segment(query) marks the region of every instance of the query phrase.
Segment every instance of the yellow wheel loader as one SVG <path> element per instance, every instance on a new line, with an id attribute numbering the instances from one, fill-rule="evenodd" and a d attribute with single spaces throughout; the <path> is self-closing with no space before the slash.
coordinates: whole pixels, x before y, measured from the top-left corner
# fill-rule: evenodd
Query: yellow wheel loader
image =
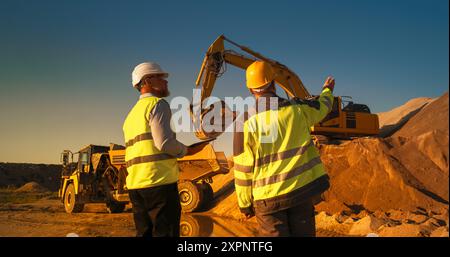
<path id="1" fill-rule="evenodd" d="M 60 188 L 58 193 L 67 213 L 73 213 L 82 212 L 85 204 L 90 203 L 105 203 L 108 211 L 114 213 L 122 212 L 129 201 L 128 193 L 126 187 L 125 147 L 115 144 L 109 146 L 89 145 L 74 153 L 66 149 L 61 154 L 62 170 Z M 201 150 L 194 154 L 178 159 L 180 166 L 180 179 L 178 183 L 181 204 L 183 212 L 193 212 L 201 209 L 211 203 L 213 199 L 213 191 L 210 184 L 214 176 L 218 174 L 225 174 L 229 172 L 228 162 L 223 152 L 215 152 L 211 144 L 202 141 L 199 145 Z M 75 155 L 79 158 L 77 162 L 73 161 Z"/>
<path id="2" fill-rule="evenodd" d="M 61 155 L 62 169 L 60 188 L 58 194 L 63 203 L 67 213 L 73 213 L 82 212 L 83 208 L 86 203 L 105 203 L 109 213 L 114 213 L 122 212 L 129 200 L 127 195 L 124 190 L 126 171 L 123 167 L 115 166 L 112 162 L 109 153 L 119 146 L 113 145 L 110 147 L 94 145 L 89 145 L 74 153 L 68 150 L 63 151 Z M 74 155 L 77 155 L 78 160 L 73 162 Z"/>

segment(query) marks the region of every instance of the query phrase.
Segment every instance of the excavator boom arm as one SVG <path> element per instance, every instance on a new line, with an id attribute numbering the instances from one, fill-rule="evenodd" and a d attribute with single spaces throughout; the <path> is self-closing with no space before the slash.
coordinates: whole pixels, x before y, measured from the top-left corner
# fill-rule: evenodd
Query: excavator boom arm
<path id="1" fill-rule="evenodd" d="M 245 70 L 249 65 L 258 59 L 263 60 L 271 64 L 276 74 L 275 76 L 275 80 L 280 87 L 291 97 L 296 97 L 305 98 L 311 96 L 297 75 L 284 65 L 278 62 L 265 57 L 262 55 L 244 46 L 242 46 L 220 35 L 209 48 L 203 61 L 196 83 L 197 87 L 201 86 L 201 101 L 211 96 L 217 77 L 221 75 L 224 62 Z M 256 58 L 248 57 L 237 53 L 231 50 L 225 50 L 224 41 L 226 41 L 236 46 Z"/>
<path id="2" fill-rule="evenodd" d="M 286 66 L 274 60 L 268 58 L 244 46 L 238 44 L 221 35 L 213 43 L 209 48 L 203 61 L 196 83 L 196 88 L 201 87 L 200 105 L 211 95 L 213 89 L 217 78 L 221 76 L 225 71 L 224 65 L 229 64 L 245 70 L 251 64 L 257 60 L 263 60 L 271 65 L 275 72 L 275 82 L 287 93 L 289 97 L 296 97 L 304 99 L 311 96 L 303 84 L 299 77 Z M 338 137 L 360 136 L 375 135 L 379 133 L 378 122 L 378 116 L 373 114 L 362 112 L 342 110 L 340 106 L 340 97 L 336 97 L 338 104 L 334 105 L 332 112 L 322 122 L 312 127 L 311 131 L 316 134 Z M 214 106 L 202 107 L 197 105 L 200 103 L 192 103 L 190 111 L 191 117 L 195 127 L 195 134 L 200 140 L 215 138 L 225 131 L 226 124 L 222 124 L 222 130 L 209 132 L 205 130 L 203 126 L 209 126 L 203 122 L 203 116 L 212 111 L 217 111 Z M 225 49 L 224 42 L 226 41 L 251 56 L 246 56 L 238 53 L 232 50 Z M 223 100 L 220 112 L 222 121 L 229 110 Z M 237 114 L 233 112 L 233 120 Z"/>

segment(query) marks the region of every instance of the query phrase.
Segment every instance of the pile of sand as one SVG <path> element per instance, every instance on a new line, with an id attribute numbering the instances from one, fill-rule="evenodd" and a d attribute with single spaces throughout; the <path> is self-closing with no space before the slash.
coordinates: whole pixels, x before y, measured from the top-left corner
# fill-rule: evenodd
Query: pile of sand
<path id="1" fill-rule="evenodd" d="M 433 131 L 442 131 L 448 135 L 449 129 L 448 125 L 449 121 L 449 97 L 448 92 L 442 96 L 428 105 L 423 108 L 422 110 L 409 120 L 407 124 L 394 134 L 394 136 L 411 137 L 416 137 L 428 132 Z"/>
<path id="2" fill-rule="evenodd" d="M 15 190 L 15 192 L 20 193 L 40 193 L 49 192 L 49 190 L 38 183 L 34 182 L 30 182 L 28 183 L 27 183 L 21 187 Z"/>
<path id="3" fill-rule="evenodd" d="M 436 99 L 425 97 L 415 98 L 398 107 L 386 112 L 382 112 L 377 114 L 379 118 L 380 136 L 383 137 L 387 137 L 392 135 L 404 125 L 406 124 L 406 122 L 430 103 Z"/>
<path id="4" fill-rule="evenodd" d="M 378 210 L 386 211 L 393 209 L 412 211 L 419 207 L 429 210 L 439 210 L 444 207 L 448 206 L 448 165 L 446 173 L 433 163 L 426 154 L 418 151 L 414 141 L 410 141 L 404 144 L 407 149 L 402 149 L 402 145 L 391 144 L 385 139 L 357 139 L 342 145 L 322 147 L 321 157 L 331 178 L 331 187 L 325 194 L 325 201 L 317 206 L 317 210 L 329 213 L 335 213 L 347 210 L 356 212 L 364 209 L 373 211 Z"/>
<path id="5" fill-rule="evenodd" d="M 412 113 L 417 111 L 424 107 L 431 102 L 435 100 L 435 99 L 427 97 L 421 97 L 419 98 L 415 98 L 408 101 L 404 104 L 389 111 L 385 112 L 377 113 L 379 120 L 379 124 L 380 128 L 381 128 L 387 125 L 393 125 L 397 123 L 405 117 L 406 117 Z"/>

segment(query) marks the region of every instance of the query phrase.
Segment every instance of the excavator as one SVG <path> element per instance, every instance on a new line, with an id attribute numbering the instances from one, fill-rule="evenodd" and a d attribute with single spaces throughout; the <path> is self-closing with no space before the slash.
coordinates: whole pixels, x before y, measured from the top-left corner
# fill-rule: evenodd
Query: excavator
<path id="1" fill-rule="evenodd" d="M 286 66 L 272 59 L 266 57 L 261 54 L 254 51 L 247 47 L 240 45 L 221 35 L 211 44 L 203 60 L 196 82 L 196 88 L 201 89 L 200 104 L 211 95 L 216 81 L 226 70 L 227 64 L 240 68 L 244 70 L 256 60 L 262 60 L 270 64 L 276 73 L 275 77 L 275 81 L 285 92 L 289 98 L 294 98 L 311 99 L 317 97 L 310 94 L 297 74 L 292 71 Z M 377 136 L 379 132 L 379 123 L 377 115 L 371 113 L 369 107 L 363 104 L 357 104 L 352 101 L 347 99 L 352 97 L 336 96 L 334 102 L 332 109 L 325 119 L 311 128 L 311 134 L 315 137 L 314 141 L 324 143 L 328 142 L 332 139 L 348 139 L 356 137 Z M 235 120 L 237 114 L 229 109 L 223 100 L 221 102 L 221 110 L 215 109 L 214 105 L 194 108 L 194 104 L 191 104 L 190 112 L 191 118 L 194 122 L 195 134 L 199 139 L 204 140 L 217 137 L 224 131 L 225 127 L 220 131 L 207 131 L 204 127 L 204 118 L 209 112 L 218 111 L 224 121 L 225 119 L 225 114 L 231 111 Z M 239 53 L 234 50 L 225 48 L 225 41 L 246 53 L 247 55 Z"/>

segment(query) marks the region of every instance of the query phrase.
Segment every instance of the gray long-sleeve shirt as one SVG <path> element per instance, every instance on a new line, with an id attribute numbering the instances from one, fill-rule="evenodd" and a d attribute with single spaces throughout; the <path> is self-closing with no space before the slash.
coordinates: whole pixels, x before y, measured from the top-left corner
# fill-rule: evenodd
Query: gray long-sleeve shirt
<path id="1" fill-rule="evenodd" d="M 176 135 L 171 128 L 170 124 L 172 113 L 169 104 L 162 98 L 154 107 L 150 113 L 149 124 L 151 129 L 152 135 L 156 148 L 163 152 L 164 152 L 177 158 L 180 158 L 186 155 L 187 151 L 187 147 L 176 139 Z M 140 99 L 147 97 L 152 96 L 149 92 L 140 96 Z"/>

